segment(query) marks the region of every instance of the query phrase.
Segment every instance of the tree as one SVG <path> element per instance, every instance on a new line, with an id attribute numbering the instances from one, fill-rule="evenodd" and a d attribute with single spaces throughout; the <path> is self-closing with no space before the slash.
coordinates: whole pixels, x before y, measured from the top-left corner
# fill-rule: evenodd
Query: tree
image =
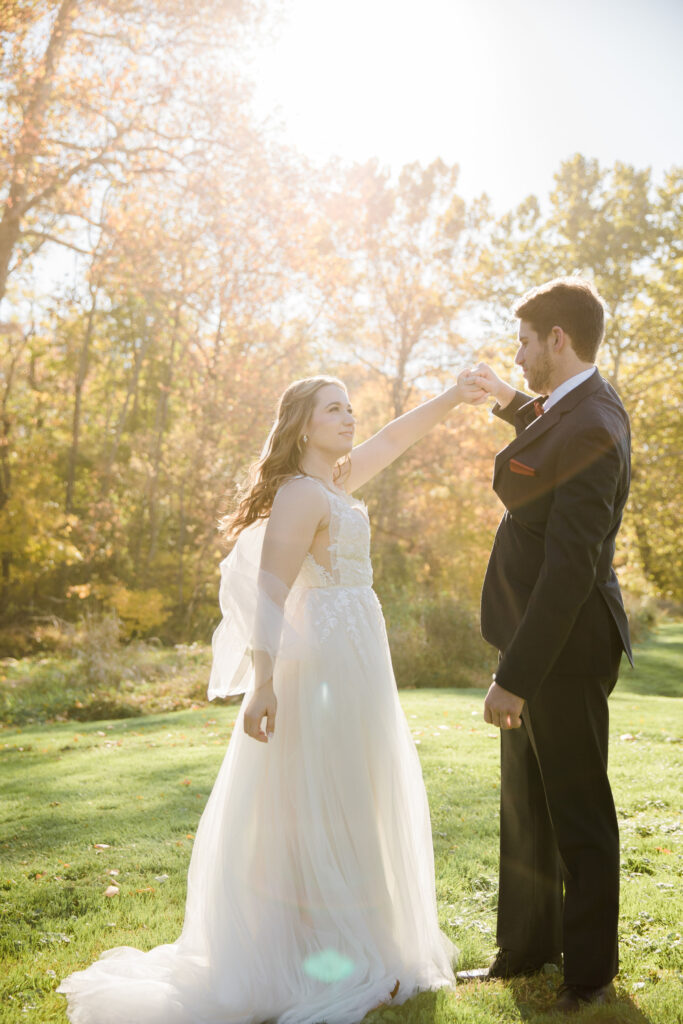
<path id="1" fill-rule="evenodd" d="M 681 450 L 680 415 L 681 392 L 677 364 L 680 353 L 679 326 L 683 312 L 681 296 L 681 170 L 674 168 L 656 191 L 649 173 L 618 162 L 611 168 L 601 168 L 598 162 L 577 155 L 560 166 L 546 212 L 533 196 L 492 226 L 473 278 L 483 300 L 492 304 L 491 324 L 506 327 L 512 302 L 532 286 L 554 277 L 579 273 L 590 276 L 605 301 L 607 313 L 605 338 L 597 359 L 601 370 L 619 391 L 633 422 L 633 487 L 618 555 L 631 586 L 642 586 L 642 575 L 654 583 L 658 592 L 680 600 L 683 586 L 680 557 L 672 535 L 677 506 L 672 495 L 673 465 Z M 637 561 L 641 578 L 639 585 L 631 568 Z M 487 355 L 497 359 L 496 346 L 489 346 Z"/>
<path id="2" fill-rule="evenodd" d="M 400 415 L 445 380 L 453 381 L 456 371 L 471 359 L 472 349 L 459 332 L 471 297 L 465 285 L 469 243 L 475 229 L 457 192 L 458 169 L 439 160 L 427 167 L 407 164 L 394 181 L 373 162 L 347 169 L 320 204 L 323 212 L 317 220 L 318 278 L 327 298 L 321 328 L 332 341 L 332 348 L 362 386 L 373 425 Z M 405 552 L 417 543 L 406 495 L 409 463 L 404 460 L 384 473 L 368 490 L 376 537 L 375 554 L 381 575 L 400 577 Z"/>
<path id="3" fill-rule="evenodd" d="M 146 175 L 165 176 L 206 157 L 206 146 L 216 122 L 216 105 L 234 109 L 237 99 L 244 101 L 236 82 L 227 80 L 222 67 L 228 53 L 261 16 L 259 0 L 122 0 L 28 0 L 4 7 L 0 35 L 0 108 L 7 130 L 0 147 L 3 186 L 0 192 L 0 303 L 12 274 L 48 241 L 90 252 L 88 233 L 102 189 Z"/>

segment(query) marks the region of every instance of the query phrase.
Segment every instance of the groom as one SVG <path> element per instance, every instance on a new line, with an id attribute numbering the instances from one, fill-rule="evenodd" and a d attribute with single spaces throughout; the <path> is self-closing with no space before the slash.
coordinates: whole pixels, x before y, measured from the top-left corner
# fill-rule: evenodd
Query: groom
<path id="1" fill-rule="evenodd" d="M 564 981 L 555 1008 L 567 1012 L 609 1000 L 618 966 L 619 834 L 607 770 L 608 732 L 607 698 L 616 681 L 623 649 L 631 661 L 628 625 L 612 561 L 630 480 L 630 433 L 628 417 L 615 391 L 599 374 L 594 364 L 604 325 L 603 303 L 587 281 L 577 278 L 557 279 L 526 294 L 514 310 L 520 321 L 517 359 L 531 391 L 544 397 L 536 401 L 508 386 L 483 364 L 473 371 L 474 378 L 498 400 L 492 412 L 516 428 L 516 438 L 496 456 L 492 487 L 506 508 L 490 556 L 482 593 L 482 634 L 500 653 L 499 665 L 485 701 L 484 719 L 501 729 L 501 806 L 500 873 L 497 938 L 500 948 L 490 968 L 461 973 L 460 978 L 505 978 L 532 973 L 564 956 Z"/>

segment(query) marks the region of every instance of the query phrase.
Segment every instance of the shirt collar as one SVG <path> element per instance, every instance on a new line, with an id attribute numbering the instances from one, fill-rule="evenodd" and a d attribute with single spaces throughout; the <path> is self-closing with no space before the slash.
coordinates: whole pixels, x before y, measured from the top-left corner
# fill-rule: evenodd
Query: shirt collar
<path id="1" fill-rule="evenodd" d="M 590 377 L 597 372 L 597 368 L 593 366 L 586 370 L 582 371 L 566 380 L 550 393 L 543 405 L 543 409 L 544 413 L 572 390 L 576 388 Z"/>

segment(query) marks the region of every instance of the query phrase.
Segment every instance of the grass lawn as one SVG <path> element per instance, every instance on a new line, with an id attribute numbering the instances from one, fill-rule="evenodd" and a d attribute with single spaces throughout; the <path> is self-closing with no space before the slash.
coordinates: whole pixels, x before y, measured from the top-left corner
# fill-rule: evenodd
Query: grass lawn
<path id="1" fill-rule="evenodd" d="M 112 721 L 12 727 L 0 732 L 0 852 L 2 859 L 2 975 L 0 982 L 1 1021 L 65 1022 L 65 1000 L 54 991 L 62 976 L 93 961 L 103 949 L 122 944 L 146 948 L 175 939 L 182 923 L 186 871 L 196 826 L 224 751 L 238 709 L 233 705 Z M 680 810 L 683 714 L 683 625 L 669 624 L 637 651 L 637 671 L 625 670 L 611 701 L 611 773 L 620 820 L 622 849 L 621 962 L 617 1004 L 577 1015 L 577 1021 L 667 1024 L 683 1021 L 683 944 L 680 930 L 683 863 Z M 400 697 L 420 751 L 432 814 L 441 925 L 460 947 L 460 966 L 483 965 L 494 950 L 499 780 L 497 732 L 481 720 L 482 692 L 475 690 L 403 690 Z M 426 993 L 402 1006 L 374 1012 L 366 1021 L 484 1024 L 543 1023 L 556 1019 L 548 1012 L 560 975 L 549 974 L 521 982 L 460 985 L 454 992 Z M 115 884 L 119 894 L 104 895 Z"/>

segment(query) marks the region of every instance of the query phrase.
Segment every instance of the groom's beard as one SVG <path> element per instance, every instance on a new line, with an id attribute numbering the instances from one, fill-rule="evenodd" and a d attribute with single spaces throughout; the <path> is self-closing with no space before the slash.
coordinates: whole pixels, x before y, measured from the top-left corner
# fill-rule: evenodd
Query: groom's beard
<path id="1" fill-rule="evenodd" d="M 550 390 L 550 382 L 552 375 L 552 365 L 549 353 L 547 350 L 541 353 L 532 366 L 528 366 L 527 371 L 527 383 L 530 390 L 538 394 L 548 394 Z"/>

